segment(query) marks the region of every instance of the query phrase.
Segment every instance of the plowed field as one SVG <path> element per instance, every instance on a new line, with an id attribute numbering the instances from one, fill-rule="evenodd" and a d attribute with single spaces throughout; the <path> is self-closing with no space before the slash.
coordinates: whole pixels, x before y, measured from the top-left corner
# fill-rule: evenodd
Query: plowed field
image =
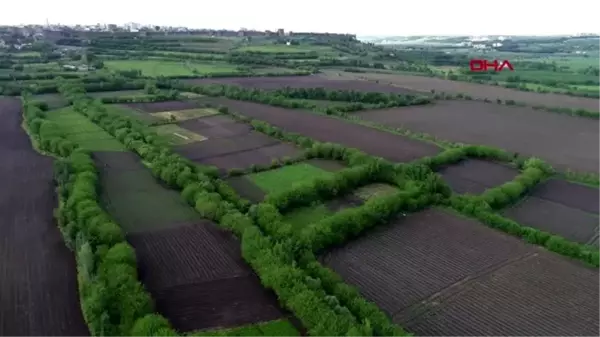
<path id="1" fill-rule="evenodd" d="M 167 111 L 171 111 L 191 109 L 199 107 L 199 104 L 193 101 L 167 101 L 163 102 L 139 103 L 135 103 L 123 104 L 126 106 L 133 109 L 149 113 L 153 113 Z"/>
<path id="2" fill-rule="evenodd" d="M 579 243 L 597 244 L 598 236 L 598 208 L 600 203 L 598 189 L 561 180 L 550 179 L 534 189 L 528 197 L 513 207 L 505 211 L 506 215 L 525 225 L 553 233 Z"/>
<path id="3" fill-rule="evenodd" d="M 137 233 L 127 237 L 136 250 L 141 279 L 147 286 L 156 302 L 158 311 L 165 315 L 179 331 L 189 331 L 222 327 L 232 327 L 277 319 L 283 316 L 277 305 L 276 297 L 264 289 L 257 278 L 241 258 L 239 248 L 241 244 L 228 233 L 216 229 L 213 224 L 203 221 L 196 224 L 147 233 Z"/>
<path id="4" fill-rule="evenodd" d="M 513 179 L 519 172 L 515 169 L 499 163 L 475 159 L 463 160 L 457 164 L 446 167 L 439 172 L 455 193 L 462 194 L 467 193 L 476 195 L 483 193 L 486 189 L 499 186 Z"/>
<path id="5" fill-rule="evenodd" d="M 20 100 L 0 97 L 0 199 L 0 276 L 0 335 L 59 335 L 80 336 L 89 334 L 81 313 L 77 291 L 76 268 L 73 254 L 65 245 L 53 217 L 53 211 L 57 204 L 52 178 L 53 171 L 51 158 L 42 156 L 33 150 L 29 138 L 20 125 L 22 120 Z"/>
<path id="6" fill-rule="evenodd" d="M 433 89 L 438 92 L 459 93 L 467 94 L 473 97 L 482 99 L 487 98 L 493 100 L 498 98 L 504 100 L 512 100 L 526 103 L 530 105 L 542 105 L 554 107 L 580 108 L 598 111 L 599 107 L 598 99 L 571 96 L 556 94 L 546 94 L 520 91 L 497 86 L 478 84 L 421 76 L 387 74 L 365 73 L 354 73 L 334 71 L 325 71 L 327 76 L 333 78 L 341 78 L 336 74 L 341 73 L 343 78 L 348 79 L 353 79 L 366 78 L 373 81 L 378 80 L 382 84 L 392 84 L 406 90 L 410 90 L 428 92 Z"/>
<path id="7" fill-rule="evenodd" d="M 176 151 L 187 158 L 204 164 L 213 165 L 223 170 L 227 170 L 236 168 L 243 169 L 256 165 L 269 165 L 273 160 L 285 157 L 294 157 L 300 155 L 302 151 L 294 146 L 251 130 L 250 126 L 235 121 L 226 116 L 219 115 L 190 120 L 178 123 L 179 126 L 208 138 L 206 140 L 176 147 Z"/>
<path id="8" fill-rule="evenodd" d="M 320 76 L 291 76 L 289 77 L 250 77 L 228 78 L 212 78 L 192 79 L 182 80 L 182 82 L 195 85 L 210 84 L 220 84 L 237 85 L 250 88 L 255 88 L 271 90 L 280 89 L 284 87 L 301 88 L 315 88 L 320 87 L 332 90 L 351 90 L 369 92 L 379 92 L 403 94 L 414 94 L 419 92 L 395 86 L 385 85 L 364 81 L 360 81 L 344 79 L 330 79 Z"/>
<path id="9" fill-rule="evenodd" d="M 245 102 L 219 98 L 209 100 L 215 103 L 224 105 L 243 115 L 264 121 L 290 132 L 295 132 L 322 142 L 331 142 L 359 149 L 369 154 L 382 157 L 397 162 L 407 162 L 425 156 L 435 155 L 441 149 L 431 144 L 412 140 L 408 138 L 345 121 L 298 110 L 292 110 L 249 102 Z"/>
<path id="10" fill-rule="evenodd" d="M 414 131 L 424 132 L 450 141 L 495 146 L 512 152 L 539 157 L 549 162 L 555 167 L 565 169 L 569 168 L 577 171 L 598 172 L 599 151 L 599 123 L 588 119 L 534 110 L 530 108 L 492 104 L 482 102 L 442 101 L 434 105 L 367 111 L 358 113 L 363 119 L 398 127 L 402 126 Z"/>
<path id="11" fill-rule="evenodd" d="M 458 217 L 441 210 L 432 209 L 405 217 L 326 254 L 322 259 L 348 282 L 358 287 L 363 294 L 393 316 L 394 320 L 418 335 L 595 335 L 598 331 L 598 271 L 524 243 L 517 238 L 506 236 L 472 220 Z"/>

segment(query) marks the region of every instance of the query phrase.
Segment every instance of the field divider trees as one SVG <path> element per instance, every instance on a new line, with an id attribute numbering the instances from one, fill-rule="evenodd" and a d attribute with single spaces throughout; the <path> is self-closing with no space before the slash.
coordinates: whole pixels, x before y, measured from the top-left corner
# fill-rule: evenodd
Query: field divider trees
<path id="1" fill-rule="evenodd" d="M 24 123 L 29 135 L 42 151 L 52 154 L 58 158 L 55 162 L 55 176 L 59 205 L 54 214 L 66 245 L 75 253 L 77 266 L 78 284 L 82 313 L 91 334 L 97 336 L 107 336 L 129 335 L 136 321 L 153 312 L 152 300 L 138 279 L 135 253 L 132 248 L 125 240 L 125 236 L 122 230 L 101 207 L 97 190 L 98 174 L 90 153 L 79 148 L 77 144 L 70 141 L 64 137 L 56 123 L 47 120 L 44 113 L 37 105 L 32 103 L 28 94 L 23 93 Z"/>
<path id="2" fill-rule="evenodd" d="M 203 168 L 194 164 L 156 143 L 156 138 L 150 130 L 130 118 L 110 113 L 97 101 L 93 101 L 84 95 L 82 89 L 67 85 L 62 88 L 65 95 L 73 99 L 75 109 L 106 130 L 139 155 L 150 166 L 154 176 L 164 181 L 172 187 L 182 190 L 182 197 L 204 217 L 232 231 L 242 240 L 242 256 L 256 271 L 264 286 L 274 290 L 282 304 L 296 315 L 312 335 L 406 335 L 405 331 L 391 322 L 388 317 L 372 303 L 363 299 L 357 291 L 338 292 L 342 298 L 338 298 L 325 290 L 318 279 L 312 278 L 296 259 L 300 256 L 310 256 L 309 252 L 289 238 L 285 240 L 277 240 L 263 233 L 248 216 L 243 213 L 245 203 L 223 182 L 217 179 L 216 169 Z M 146 318 L 133 328 L 136 333 L 147 335 L 156 335 L 157 330 L 164 332 L 170 328 L 166 320 L 153 316 Z M 327 283 L 329 287 L 340 289 L 331 277 Z M 312 262 L 317 263 L 313 257 Z"/>

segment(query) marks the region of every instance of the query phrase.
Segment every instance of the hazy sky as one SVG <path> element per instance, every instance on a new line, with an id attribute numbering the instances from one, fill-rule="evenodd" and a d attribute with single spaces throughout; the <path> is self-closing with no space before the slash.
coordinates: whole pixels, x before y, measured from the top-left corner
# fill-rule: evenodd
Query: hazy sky
<path id="1" fill-rule="evenodd" d="M 129 22 L 202 28 L 238 29 L 242 27 L 261 30 L 282 28 L 294 31 L 336 32 L 363 35 L 482 35 L 490 34 L 531 35 L 567 34 L 583 32 L 599 32 L 598 21 L 598 0 L 573 0 L 555 3 L 539 0 L 502 0 L 498 1 L 472 0 L 427 0 L 409 1 L 391 0 L 347 1 L 335 0 L 304 0 L 296 1 L 274 0 L 172 0 L 166 1 L 114 0 L 86 1 L 64 0 L 39 0 L 17 1 L 4 0 L 0 12 L 0 24 L 45 23 L 47 18 L 51 23 L 76 24 L 115 23 L 120 24 Z"/>

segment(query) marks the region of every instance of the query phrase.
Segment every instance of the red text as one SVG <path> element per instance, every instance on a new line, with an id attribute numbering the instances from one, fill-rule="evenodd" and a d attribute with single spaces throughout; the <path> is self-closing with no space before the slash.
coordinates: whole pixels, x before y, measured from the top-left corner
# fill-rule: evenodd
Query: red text
<path id="1" fill-rule="evenodd" d="M 490 68 L 497 72 L 504 70 L 504 68 L 508 68 L 510 71 L 514 71 L 512 64 L 507 60 L 500 62 L 497 59 L 492 62 L 485 60 L 478 59 L 474 59 L 469 62 L 470 71 L 475 72 L 487 72 Z"/>

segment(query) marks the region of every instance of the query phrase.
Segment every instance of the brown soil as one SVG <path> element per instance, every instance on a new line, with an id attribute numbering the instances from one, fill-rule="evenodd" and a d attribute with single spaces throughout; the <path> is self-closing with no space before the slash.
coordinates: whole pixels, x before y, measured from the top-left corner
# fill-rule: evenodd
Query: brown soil
<path id="1" fill-rule="evenodd" d="M 306 162 L 312 165 L 327 171 L 334 172 L 336 172 L 344 169 L 348 167 L 343 163 L 339 161 L 330 160 L 324 159 L 314 158 L 312 159 L 306 161 Z"/>
<path id="2" fill-rule="evenodd" d="M 441 150 L 437 146 L 427 143 L 417 141 L 404 137 L 342 120 L 298 110 L 292 110 L 254 103 L 217 98 L 213 102 L 224 105 L 243 115 L 264 121 L 290 132 L 295 132 L 322 142 L 332 142 L 359 149 L 369 154 L 379 156 L 395 162 L 407 162 L 425 156 L 435 155 Z"/>
<path id="3" fill-rule="evenodd" d="M 209 138 L 206 140 L 177 147 L 176 151 L 187 158 L 203 164 L 213 165 L 223 170 L 227 170 L 236 168 L 245 169 L 255 165 L 268 165 L 275 159 L 286 157 L 295 157 L 303 153 L 300 149 L 290 144 L 284 143 L 258 132 L 252 131 L 250 126 L 243 123 L 237 122 L 226 116 L 219 115 L 196 119 L 178 123 L 178 125 Z"/>
<path id="4" fill-rule="evenodd" d="M 128 239 L 135 248 L 137 257 L 140 277 L 155 299 L 158 311 L 165 315 L 177 330 L 186 332 L 196 330 L 238 326 L 276 319 L 283 317 L 283 313 L 279 310 L 275 296 L 262 287 L 259 280 L 241 258 L 240 243 L 227 232 L 219 230 L 211 223 L 205 221 L 191 225 L 160 231 L 128 235 Z"/>
<path id="5" fill-rule="evenodd" d="M 434 105 L 369 111 L 357 113 L 361 118 L 390 126 L 405 127 L 411 130 L 431 134 L 450 141 L 495 146 L 509 151 L 531 156 L 537 156 L 549 162 L 555 167 L 563 169 L 569 168 L 578 171 L 598 172 L 599 150 L 599 123 L 588 119 L 539 111 L 524 107 L 506 106 L 481 102 L 443 101 Z"/>
<path id="6" fill-rule="evenodd" d="M 395 321 L 417 335 L 596 335 L 598 330 L 598 270 L 588 268 L 559 256 L 525 244 L 518 239 L 493 230 L 473 220 L 458 217 L 441 210 L 432 209 L 405 217 L 326 254 L 322 259 L 349 283 L 358 287 L 362 294 L 392 316 Z"/>
<path id="7" fill-rule="evenodd" d="M 33 150 L 29 138 L 21 127 L 22 115 L 19 99 L 0 98 L 0 155 L 2 159 L 0 166 L 0 213 L 2 217 L 0 229 L 0 335 L 63 335 L 76 336 L 89 335 L 80 309 L 74 255 L 65 245 L 53 217 L 53 211 L 57 204 L 53 183 L 52 159 L 41 155 Z"/>
<path id="8" fill-rule="evenodd" d="M 262 201 L 267 194 L 261 189 L 253 182 L 245 176 L 230 177 L 226 181 L 241 197 L 246 199 L 254 203 L 258 203 Z"/>
<path id="9" fill-rule="evenodd" d="M 439 172 L 454 192 L 461 194 L 469 193 L 470 194 L 482 194 L 486 189 L 499 186 L 514 179 L 519 172 L 514 168 L 498 163 L 475 159 L 463 160 L 457 164 L 446 167 Z"/>
<path id="10" fill-rule="evenodd" d="M 570 207 L 579 209 L 588 212 L 598 214 L 600 205 L 600 195 L 598 189 L 592 187 L 566 181 L 562 180 L 552 179 L 538 185 L 532 193 L 533 196 L 555 202 Z"/>
<path id="11" fill-rule="evenodd" d="M 508 100 L 512 100 L 526 103 L 530 105 L 542 105 L 554 107 L 580 108 L 598 111 L 599 106 L 598 99 L 571 96 L 556 94 L 546 94 L 520 91 L 497 86 L 479 84 L 447 80 L 422 76 L 362 73 L 355 73 L 341 72 L 344 79 L 353 79 L 366 78 L 370 80 L 379 80 L 381 84 L 391 84 L 409 90 L 428 92 L 433 89 L 438 92 L 457 93 L 464 93 L 476 98 L 487 98 L 493 100 L 497 99 Z M 337 73 L 326 71 L 330 76 L 337 77 Z"/>
<path id="12" fill-rule="evenodd" d="M 137 103 L 122 104 L 128 107 L 140 111 L 151 113 L 167 111 L 173 111 L 191 109 L 200 107 L 200 105 L 193 101 L 167 101 L 163 102 Z"/>
<path id="13" fill-rule="evenodd" d="M 595 237 L 598 226 L 598 217 L 576 208 L 572 208 L 558 203 L 532 196 L 527 198 L 516 205 L 506 210 L 505 214 L 521 224 L 559 235 L 571 241 L 582 243 L 590 243 Z"/>
<path id="14" fill-rule="evenodd" d="M 271 90 L 287 87 L 298 88 L 315 88 L 320 87 L 332 90 L 351 90 L 367 92 L 378 92 L 404 94 L 414 94 L 419 92 L 399 87 L 369 82 L 344 79 L 334 80 L 319 76 L 291 76 L 289 77 L 250 77 L 228 78 L 207 78 L 182 80 L 182 82 L 195 85 L 208 84 L 220 84 L 237 85 L 250 88 L 255 88 Z"/>

